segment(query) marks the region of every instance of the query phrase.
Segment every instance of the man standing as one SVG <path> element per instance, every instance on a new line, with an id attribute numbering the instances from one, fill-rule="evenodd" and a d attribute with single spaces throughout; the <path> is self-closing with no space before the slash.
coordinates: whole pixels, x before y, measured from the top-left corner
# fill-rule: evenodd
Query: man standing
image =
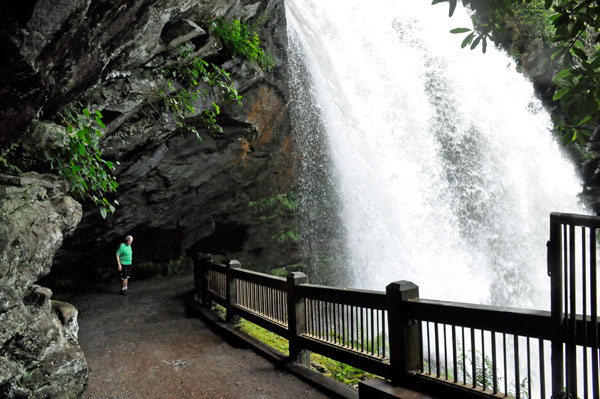
<path id="1" fill-rule="evenodd" d="M 128 291 L 128 279 L 130 278 L 132 267 L 132 249 L 131 245 L 134 238 L 130 235 L 125 237 L 125 242 L 120 244 L 120 246 L 116 253 L 116 257 L 119 270 L 122 282 L 122 286 L 120 291 L 120 295 L 127 295 Z"/>

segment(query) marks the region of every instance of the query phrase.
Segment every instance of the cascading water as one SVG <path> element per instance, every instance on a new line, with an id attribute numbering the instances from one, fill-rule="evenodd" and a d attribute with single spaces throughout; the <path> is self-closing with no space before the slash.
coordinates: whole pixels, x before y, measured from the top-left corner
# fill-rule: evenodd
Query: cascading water
<path id="1" fill-rule="evenodd" d="M 504 53 L 490 46 L 485 54 L 460 48 L 461 37 L 448 33 L 452 28 L 471 25 L 466 10 L 457 10 L 453 18 L 448 18 L 447 7 L 431 6 L 427 1 L 286 0 L 293 91 L 296 95 L 296 120 L 300 144 L 306 146 L 304 187 L 325 186 L 330 182 L 338 208 L 334 219 L 340 219 L 343 244 L 336 245 L 356 287 L 383 290 L 392 280 L 410 280 L 419 285 L 421 297 L 539 308 L 549 307 L 549 281 L 546 275 L 546 246 L 550 211 L 584 213 L 576 198 L 582 187 L 572 167 L 562 154 L 559 144 L 552 138 L 550 117 L 535 97 L 532 85 L 515 70 L 514 62 Z M 322 144 L 325 150 L 315 159 L 314 147 Z M 323 152 L 327 154 L 325 166 L 318 161 Z M 318 184 L 311 180 L 314 172 L 320 176 Z M 317 231 L 315 217 L 309 224 Z"/>

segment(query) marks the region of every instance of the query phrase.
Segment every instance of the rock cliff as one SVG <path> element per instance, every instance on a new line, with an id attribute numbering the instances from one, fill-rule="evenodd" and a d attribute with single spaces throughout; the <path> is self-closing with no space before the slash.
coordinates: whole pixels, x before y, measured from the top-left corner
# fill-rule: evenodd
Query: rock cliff
<path id="1" fill-rule="evenodd" d="M 61 246 L 63 234 L 74 230 L 82 216 L 81 205 L 65 194 L 65 185 L 54 177 L 35 174 L 26 174 L 18 178 L 0 175 L 0 288 L 0 398 L 75 398 L 83 392 L 87 379 L 87 367 L 85 358 L 77 342 L 77 311 L 72 305 L 62 302 L 50 301 L 52 291 L 34 284 L 39 278 L 49 273 L 55 251 Z"/>
<path id="2" fill-rule="evenodd" d="M 292 191 L 295 163 L 289 129 L 286 47 L 287 43 L 283 4 L 281 0 L 255 1 L 174 1 L 143 0 L 135 1 L 39 1 L 9 7 L 9 19 L 2 36 L 10 42 L 10 58 L 1 67 L 10 76 L 1 98 L 13 100 L 0 106 L 4 141 L 20 139 L 30 143 L 40 137 L 51 136 L 57 128 L 55 114 L 75 100 L 103 113 L 106 127 L 101 145 L 105 158 L 120 162 L 117 171 L 119 208 L 104 221 L 93 205 L 84 203 L 83 220 L 74 234 L 68 236 L 56 257 L 53 275 L 69 270 L 90 270 L 112 266 L 116 245 L 127 233 L 135 236 L 136 263 L 169 261 L 198 250 L 231 256 L 244 251 L 245 265 L 263 270 L 296 262 L 296 240 L 293 206 L 281 207 L 278 199 Z M 219 120 L 224 133 L 218 134 L 200 130 L 201 141 L 177 126 L 161 104 L 151 98 L 167 83 L 162 70 L 172 62 L 178 48 L 185 44 L 205 60 L 217 64 L 230 73 L 235 87 L 242 96 L 242 106 L 224 102 Z M 211 22 L 219 18 L 227 20 L 240 19 L 259 34 L 262 46 L 275 60 L 273 71 L 267 72 L 253 62 L 231 57 L 211 29 Z M 198 111 L 188 117 L 188 122 L 197 125 L 204 104 L 197 104 Z"/>
<path id="3" fill-rule="evenodd" d="M 291 195 L 295 166 L 289 121 L 286 55 L 287 38 L 282 0 L 114 0 L 16 0 L 5 1 L 0 23 L 0 43 L 5 50 L 0 65 L 0 72 L 5 79 L 0 91 L 0 147 L 18 142 L 24 174 L 18 177 L 3 175 L 0 185 L 0 397 L 73 398 L 83 392 L 87 373 L 85 359 L 77 344 L 77 311 L 69 304 L 49 300 L 52 292 L 35 283 L 52 270 L 50 285 L 70 276 L 86 284 L 114 272 L 114 253 L 118 242 L 127 234 L 135 235 L 135 264 L 175 260 L 197 250 L 232 256 L 244 251 L 244 265 L 264 270 L 296 261 L 295 204 Z M 60 146 L 55 133 L 66 130 L 56 115 L 75 102 L 102 113 L 106 125 L 100 145 L 106 159 L 119 162 L 116 173 L 119 185 L 117 211 L 103 220 L 93 204 L 84 202 L 83 207 L 65 193 L 68 188 L 55 177 L 34 172 L 47 172 L 49 167 L 38 159 L 47 147 Z M 192 48 L 195 54 L 229 72 L 234 86 L 242 96 L 242 105 L 223 102 L 218 121 L 223 128 L 222 134 L 200 129 L 201 141 L 177 125 L 155 95 L 168 84 L 163 70 L 173 62 L 182 44 Z M 210 24 L 218 19 L 243 21 L 260 35 L 262 45 L 275 61 L 273 72 L 267 72 L 256 63 L 231 56 L 215 35 Z M 186 122 L 200 127 L 201 113 L 217 94 L 195 104 L 196 111 L 187 116 Z"/>

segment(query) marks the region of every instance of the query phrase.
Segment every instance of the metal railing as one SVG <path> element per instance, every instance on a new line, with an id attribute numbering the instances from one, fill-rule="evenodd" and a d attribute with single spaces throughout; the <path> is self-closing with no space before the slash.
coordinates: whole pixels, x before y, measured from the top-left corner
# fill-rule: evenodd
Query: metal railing
<path id="1" fill-rule="evenodd" d="M 551 214 L 551 236 L 548 245 L 548 271 L 551 276 L 552 312 L 431 300 L 419 298 L 418 287 L 410 282 L 402 281 L 389 284 L 384 292 L 334 288 L 308 284 L 308 278 L 302 273 L 291 273 L 286 279 L 241 269 L 239 262 L 231 261 L 224 265 L 214 263 L 210 256 L 198 256 L 194 262 L 196 291 L 204 303 L 217 302 L 225 307 L 228 321 L 239 315 L 289 340 L 290 359 L 309 366 L 309 350 L 391 380 L 395 383 L 442 395 L 459 395 L 463 398 L 590 398 L 598 398 L 598 339 L 596 257 L 596 229 L 600 227 L 600 218 L 560 214 Z"/>
<path id="2" fill-rule="evenodd" d="M 534 398 L 547 399 L 547 390 L 546 383 L 549 379 L 549 346 L 551 337 L 550 330 L 551 312 L 467 304 L 421 299 L 416 299 L 405 302 L 406 318 L 419 321 L 422 334 L 422 351 L 424 359 L 422 368 L 416 371 L 415 378 L 422 377 L 458 387 L 472 390 L 497 397 Z M 428 381 L 420 381 L 419 385 L 427 385 Z"/>
<path id="3" fill-rule="evenodd" d="M 550 240 L 548 244 L 548 273 L 551 277 L 552 341 L 552 376 L 554 397 L 589 398 L 600 398 L 599 385 L 599 359 L 597 269 L 597 231 L 600 227 L 600 218 L 570 214 L 552 213 L 550 217 Z"/>

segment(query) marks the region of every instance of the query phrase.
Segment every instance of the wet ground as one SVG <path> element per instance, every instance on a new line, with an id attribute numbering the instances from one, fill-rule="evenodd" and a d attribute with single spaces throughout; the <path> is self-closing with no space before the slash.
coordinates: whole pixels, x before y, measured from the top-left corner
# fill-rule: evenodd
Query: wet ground
<path id="1" fill-rule="evenodd" d="M 192 289 L 193 284 L 191 276 L 168 279 L 137 282 L 130 282 L 131 293 L 127 296 L 117 295 L 118 286 L 112 289 L 74 298 L 71 302 L 79 309 L 79 342 L 87 357 L 90 374 L 88 387 L 82 398 L 86 399 L 141 398 L 147 399 L 202 398 L 234 399 L 327 398 L 325 395 L 293 376 L 286 373 L 252 351 L 233 347 L 215 334 L 200 319 L 184 317 L 183 295 Z"/>

